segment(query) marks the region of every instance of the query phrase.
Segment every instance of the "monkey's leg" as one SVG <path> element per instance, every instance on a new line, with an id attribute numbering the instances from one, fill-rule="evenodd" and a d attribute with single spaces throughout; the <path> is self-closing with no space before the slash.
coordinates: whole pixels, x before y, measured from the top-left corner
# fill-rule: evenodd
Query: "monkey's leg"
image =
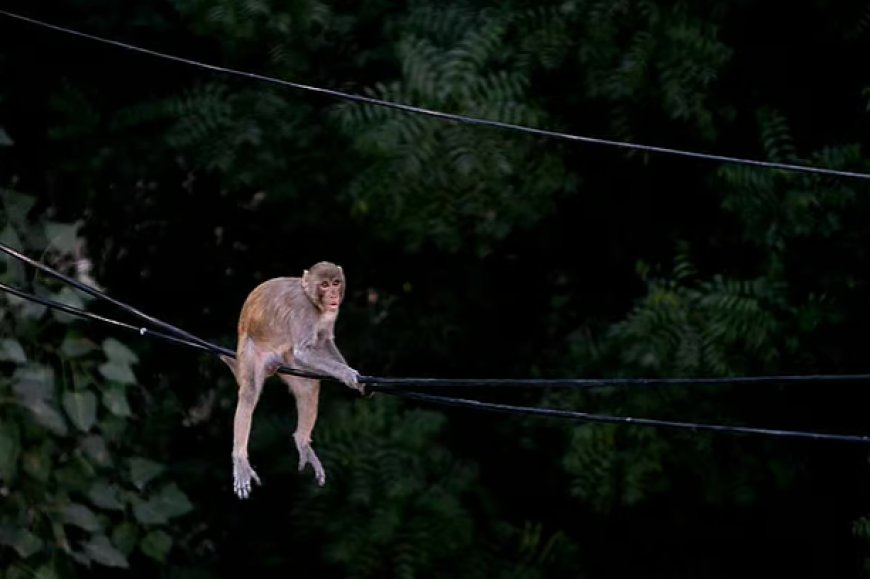
<path id="1" fill-rule="evenodd" d="M 251 490 L 251 479 L 261 484 L 259 477 L 250 465 L 248 458 L 248 443 L 253 413 L 262 390 L 263 383 L 270 369 L 274 370 L 277 355 L 271 352 L 258 352 L 252 341 L 248 339 L 237 355 L 236 374 L 239 385 L 238 400 L 234 420 L 234 433 L 232 459 L 233 465 L 234 492 L 241 499 L 249 498 Z"/>
<path id="2" fill-rule="evenodd" d="M 302 471 L 306 464 L 311 464 L 317 481 L 320 486 L 325 485 L 325 472 L 320 461 L 311 445 L 311 435 L 317 418 L 320 382 L 315 380 L 286 375 L 280 375 L 281 379 L 287 383 L 296 400 L 298 419 L 297 428 L 294 434 L 294 439 L 299 455 L 299 470 Z"/>

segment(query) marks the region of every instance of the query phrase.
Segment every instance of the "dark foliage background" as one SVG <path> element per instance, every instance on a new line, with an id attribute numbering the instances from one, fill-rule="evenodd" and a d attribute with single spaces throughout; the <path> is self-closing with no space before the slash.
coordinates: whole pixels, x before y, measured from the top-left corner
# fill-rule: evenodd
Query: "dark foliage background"
<path id="1" fill-rule="evenodd" d="M 270 276 L 295 275 L 322 258 L 343 264 L 350 286 L 337 332 L 342 352 L 363 374 L 431 376 L 726 376 L 764 373 L 867 372 L 870 188 L 860 181 L 752 169 L 547 140 L 352 104 L 174 64 L 0 18 L 0 239 L 69 271 L 83 255 L 94 264 L 90 275 L 113 295 L 202 336 L 232 345 L 238 310 L 247 291 Z M 229 456 L 235 384 L 218 360 L 58 316 L 3 295 L 0 308 L 0 578 L 135 577 L 205 578 L 230 576 L 451 577 L 731 577 L 748 572 L 792 577 L 859 577 L 870 569 L 870 478 L 866 447 L 658 431 L 620 426 L 579 425 L 414 405 L 382 396 L 359 398 L 337 384 L 325 384 L 315 442 L 330 478 L 324 489 L 295 469 L 293 404 L 281 387 L 270 383 L 258 409 L 250 450 L 264 484 L 247 503 L 232 497 Z M 775 3 L 649 0 L 469 1 L 167 0 L 147 2 L 66 1 L 4 3 L 5 8 L 92 33 L 221 65 L 447 111 L 587 135 L 770 160 L 868 172 L 870 5 L 856 0 Z M 865 385 L 807 387 L 671 388 L 593 392 L 473 392 L 500 400 L 628 415 L 839 432 L 870 432 Z M 1 280 L 101 312 L 109 311 L 5 260 Z"/>

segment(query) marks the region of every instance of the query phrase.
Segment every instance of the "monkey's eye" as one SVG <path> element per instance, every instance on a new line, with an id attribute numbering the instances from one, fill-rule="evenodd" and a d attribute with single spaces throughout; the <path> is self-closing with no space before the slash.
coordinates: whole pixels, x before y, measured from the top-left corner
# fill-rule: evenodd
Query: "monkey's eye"
<path id="1" fill-rule="evenodd" d="M 321 282 L 320 286 L 325 289 L 326 288 L 329 286 L 329 282 L 325 280 Z"/>
<path id="2" fill-rule="evenodd" d="M 333 281 L 333 285 L 335 286 L 339 286 L 341 282 L 339 282 L 341 281 L 337 279 Z"/>

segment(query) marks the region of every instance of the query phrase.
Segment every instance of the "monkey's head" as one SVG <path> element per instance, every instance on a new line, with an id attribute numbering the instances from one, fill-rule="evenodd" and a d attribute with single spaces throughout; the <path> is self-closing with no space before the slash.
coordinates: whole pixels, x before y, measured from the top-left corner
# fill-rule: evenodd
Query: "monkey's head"
<path id="1" fill-rule="evenodd" d="M 302 280 L 303 289 L 306 294 L 319 309 L 324 312 L 337 312 L 344 296 L 345 284 L 345 278 L 342 268 L 330 262 L 319 262 L 303 273 Z"/>

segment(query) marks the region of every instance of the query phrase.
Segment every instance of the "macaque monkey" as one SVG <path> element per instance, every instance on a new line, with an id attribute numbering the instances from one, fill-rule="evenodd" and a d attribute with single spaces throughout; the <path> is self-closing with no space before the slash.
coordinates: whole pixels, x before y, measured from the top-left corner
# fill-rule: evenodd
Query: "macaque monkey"
<path id="1" fill-rule="evenodd" d="M 334 326 L 345 291 L 345 278 L 341 267 L 328 262 L 320 262 L 304 272 L 302 277 L 279 277 L 263 282 L 249 294 L 243 305 L 238 324 L 237 359 L 220 356 L 233 372 L 239 387 L 238 399 L 234 421 L 234 434 L 232 456 L 235 494 L 243 500 L 250 495 L 252 479 L 259 484 L 260 479 L 249 463 L 247 450 L 252 418 L 265 379 L 275 373 L 281 364 L 333 377 L 350 387 L 363 392 L 358 372 L 349 366 L 337 348 L 334 339 Z M 320 486 L 325 485 L 325 472 L 311 445 L 311 436 L 317 416 L 320 380 L 279 374 L 280 378 L 287 384 L 296 401 L 298 420 L 294 438 L 299 455 L 299 471 L 310 463 Z"/>

